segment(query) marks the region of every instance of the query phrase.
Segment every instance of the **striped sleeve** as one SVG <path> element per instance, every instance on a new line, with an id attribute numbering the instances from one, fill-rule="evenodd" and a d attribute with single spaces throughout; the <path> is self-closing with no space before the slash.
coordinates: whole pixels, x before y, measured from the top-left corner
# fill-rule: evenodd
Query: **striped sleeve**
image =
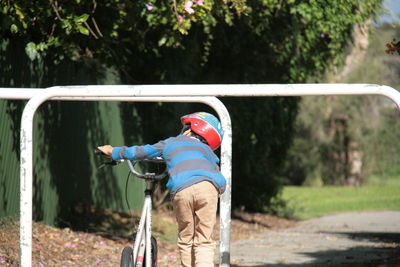
<path id="1" fill-rule="evenodd" d="M 114 147 L 114 148 L 112 152 L 112 159 L 117 160 L 123 159 L 134 160 L 138 160 L 149 159 L 162 156 L 162 153 L 165 146 L 165 141 L 161 141 L 157 143 L 152 145 L 147 144 L 147 145 L 136 146 L 126 147 L 127 146 L 119 147 Z"/>

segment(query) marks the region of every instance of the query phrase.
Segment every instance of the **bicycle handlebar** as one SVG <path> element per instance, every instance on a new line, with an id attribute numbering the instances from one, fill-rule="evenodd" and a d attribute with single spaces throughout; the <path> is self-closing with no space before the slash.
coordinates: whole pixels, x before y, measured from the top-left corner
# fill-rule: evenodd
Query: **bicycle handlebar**
<path id="1" fill-rule="evenodd" d="M 97 168 L 102 168 L 108 165 L 109 166 L 115 166 L 121 163 L 126 161 L 132 173 L 139 178 L 146 179 L 156 180 L 160 180 L 167 176 L 167 168 L 166 166 L 163 172 L 158 174 L 146 172 L 147 173 L 141 173 L 135 169 L 135 166 L 138 161 L 134 161 L 133 164 L 131 160 L 127 160 L 121 159 L 123 160 L 111 160 L 108 162 L 104 162 Z M 147 159 L 141 161 L 148 162 L 161 163 L 165 163 L 163 159 L 160 157 L 159 157 L 152 159 Z M 95 155 L 102 156 L 106 156 L 102 151 L 95 147 L 94 151 Z"/>
<path id="2" fill-rule="evenodd" d="M 98 167 L 99 169 L 104 167 L 108 165 L 111 166 L 115 166 L 122 162 L 122 161 L 111 160 L 107 162 L 104 162 L 100 165 Z M 102 152 L 102 151 L 97 148 L 94 149 L 94 154 L 98 156 L 105 156 L 107 155 Z"/>

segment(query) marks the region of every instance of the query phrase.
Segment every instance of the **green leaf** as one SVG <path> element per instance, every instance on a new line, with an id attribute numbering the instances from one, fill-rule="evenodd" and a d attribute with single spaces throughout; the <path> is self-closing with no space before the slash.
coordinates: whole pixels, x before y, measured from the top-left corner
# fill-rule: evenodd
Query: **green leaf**
<path id="1" fill-rule="evenodd" d="M 12 33 L 18 33 L 18 26 L 17 26 L 14 24 L 13 23 L 10 27 L 11 34 Z"/>
<path id="2" fill-rule="evenodd" d="M 88 36 L 89 34 L 89 30 L 85 27 L 81 25 L 78 25 L 78 28 L 79 32 L 83 34 Z"/>
<path id="3" fill-rule="evenodd" d="M 72 26 L 69 20 L 65 19 L 63 19 L 61 20 L 62 24 L 62 28 L 67 30 L 65 31 L 68 33 L 71 31 L 72 27 Z"/>
<path id="4" fill-rule="evenodd" d="M 39 51 L 43 51 L 47 49 L 48 47 L 48 46 L 45 42 L 41 42 L 36 45 L 36 49 Z"/>
<path id="5" fill-rule="evenodd" d="M 26 45 L 25 50 L 26 54 L 27 54 L 31 61 L 33 61 L 37 58 L 39 58 L 39 53 L 37 51 L 35 43 L 31 42 L 30 42 Z"/>
<path id="6" fill-rule="evenodd" d="M 158 45 L 161 46 L 163 46 L 166 42 L 167 38 L 165 36 L 163 37 L 158 41 Z"/>
<path id="7" fill-rule="evenodd" d="M 80 24 L 84 22 L 86 22 L 89 17 L 89 14 L 83 14 L 80 16 L 74 17 L 74 19 L 75 23 Z"/>

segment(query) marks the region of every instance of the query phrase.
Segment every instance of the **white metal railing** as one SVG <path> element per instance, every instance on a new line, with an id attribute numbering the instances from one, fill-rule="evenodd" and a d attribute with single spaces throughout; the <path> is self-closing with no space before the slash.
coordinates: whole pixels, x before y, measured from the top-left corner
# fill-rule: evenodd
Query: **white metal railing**
<path id="1" fill-rule="evenodd" d="M 80 93 L 75 90 L 63 89 L 58 90 L 50 90 L 33 97 L 29 100 L 23 112 L 21 124 L 21 162 L 26 162 L 25 166 L 21 166 L 21 177 L 25 177 L 21 182 L 21 209 L 20 214 L 21 228 L 20 232 L 21 252 L 21 266 L 31 266 L 32 248 L 32 193 L 33 173 L 32 156 L 33 140 L 33 117 L 38 107 L 45 101 L 50 99 L 54 96 L 62 96 L 61 100 L 105 101 L 130 101 L 141 102 L 145 101 L 158 102 L 195 102 L 207 104 L 215 110 L 220 118 L 223 129 L 225 133 L 221 146 L 221 171 L 227 180 L 227 184 L 225 192 L 221 197 L 220 206 L 220 233 L 221 237 L 220 248 L 220 255 L 229 255 L 231 210 L 231 127 L 231 121 L 228 112 L 222 102 L 215 97 L 140 97 L 124 96 L 124 93 L 111 93 L 107 94 L 96 92 L 84 92 Z M 221 266 L 229 266 L 229 257 L 225 257 L 219 261 Z"/>
<path id="2" fill-rule="evenodd" d="M 208 84 L 202 85 L 194 84 L 192 85 L 98 85 L 76 86 L 60 86 L 47 88 L 54 90 L 64 89 L 83 90 L 87 91 L 98 90 L 105 92 L 128 93 L 132 96 L 239 96 L 253 97 L 262 96 L 313 96 L 336 95 L 381 95 L 386 96 L 391 99 L 398 105 L 400 104 L 398 91 L 391 87 L 385 85 L 367 84 Z M 41 91 L 46 89 L 7 88 L 6 88 L 0 88 L 4 92 L 0 92 L 0 99 L 29 99 L 36 95 Z M 75 100 L 79 100 L 78 96 Z"/>
<path id="3" fill-rule="evenodd" d="M 339 95 L 381 95 L 390 98 L 400 109 L 400 92 L 388 86 L 369 84 L 235 84 L 228 84 L 212 85 L 105 85 L 71 86 L 53 87 L 46 89 L 0 88 L 0 99 L 30 99 L 24 110 L 21 126 L 21 236 L 21 266 L 31 266 L 32 240 L 32 130 L 32 122 L 34 114 L 39 105 L 47 100 L 119 101 L 156 101 L 160 97 L 166 101 L 185 100 L 181 102 L 197 102 L 198 100 L 195 96 L 201 97 L 202 101 L 216 109 L 226 133 L 221 148 L 221 169 L 228 181 L 227 190 L 221 197 L 221 223 L 220 266 L 230 266 L 230 224 L 231 216 L 230 212 L 231 190 L 231 124 L 228 112 L 221 102 L 214 98 L 204 98 L 202 97 L 221 96 L 248 97 L 277 96 L 316 96 Z"/>

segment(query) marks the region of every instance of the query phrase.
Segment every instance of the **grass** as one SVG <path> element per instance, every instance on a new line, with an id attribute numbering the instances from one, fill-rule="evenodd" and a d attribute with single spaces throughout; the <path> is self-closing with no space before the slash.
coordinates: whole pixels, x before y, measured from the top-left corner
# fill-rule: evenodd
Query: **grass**
<path id="1" fill-rule="evenodd" d="M 345 212 L 370 211 L 383 210 L 400 210 L 400 176 L 396 179 L 392 179 L 384 184 L 375 184 L 367 185 L 355 188 L 351 187 L 329 186 L 320 187 L 288 186 L 284 188 L 282 198 L 287 202 L 287 209 L 291 211 L 293 217 L 302 220 L 336 213 Z"/>

